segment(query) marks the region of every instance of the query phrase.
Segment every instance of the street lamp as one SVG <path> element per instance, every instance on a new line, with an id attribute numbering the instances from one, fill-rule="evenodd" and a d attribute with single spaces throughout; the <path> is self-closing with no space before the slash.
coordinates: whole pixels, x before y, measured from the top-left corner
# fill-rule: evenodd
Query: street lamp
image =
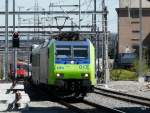
<path id="1" fill-rule="evenodd" d="M 4 68 L 5 66 L 4 70 L 4 74 L 3 79 L 6 80 L 4 79 L 8 80 L 8 0 L 5 0 L 5 64 Z"/>

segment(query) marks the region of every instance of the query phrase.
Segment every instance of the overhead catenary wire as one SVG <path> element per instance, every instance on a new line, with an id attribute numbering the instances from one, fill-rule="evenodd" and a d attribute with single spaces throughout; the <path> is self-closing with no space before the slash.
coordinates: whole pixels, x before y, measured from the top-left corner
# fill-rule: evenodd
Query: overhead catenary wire
<path id="1" fill-rule="evenodd" d="M 89 5 L 88 3 L 87 7 L 85 11 L 85 13 L 86 15 L 86 11 L 88 11 L 89 7 L 90 7 L 93 0 L 90 0 Z M 85 15 L 84 15 L 82 19 L 82 21 L 85 17 Z M 87 15 L 86 18 L 87 18 L 91 15 Z"/>
<path id="2" fill-rule="evenodd" d="M 61 7 L 60 7 L 64 12 L 67 16 L 68 17 L 70 18 L 67 18 L 73 22 L 73 24 L 78 25 L 74 22 L 73 21 L 65 10 Z"/>

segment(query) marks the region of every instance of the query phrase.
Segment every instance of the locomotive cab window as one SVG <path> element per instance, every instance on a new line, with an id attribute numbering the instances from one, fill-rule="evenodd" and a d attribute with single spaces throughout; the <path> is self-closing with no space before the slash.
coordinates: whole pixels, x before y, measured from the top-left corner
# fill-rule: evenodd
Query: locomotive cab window
<path id="1" fill-rule="evenodd" d="M 61 46 L 57 46 L 56 49 L 56 58 L 71 58 L 71 47 Z"/>
<path id="2" fill-rule="evenodd" d="M 87 59 L 88 57 L 88 47 L 75 47 L 73 48 L 74 52 L 74 58 L 83 58 Z"/>

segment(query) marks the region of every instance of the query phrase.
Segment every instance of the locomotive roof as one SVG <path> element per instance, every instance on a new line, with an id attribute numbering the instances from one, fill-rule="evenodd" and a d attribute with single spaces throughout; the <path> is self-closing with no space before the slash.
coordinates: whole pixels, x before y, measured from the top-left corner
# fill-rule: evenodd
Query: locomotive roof
<path id="1" fill-rule="evenodd" d="M 89 45 L 88 41 L 56 41 L 56 45 L 74 45 L 72 46 L 77 45 L 81 45 L 88 46 Z"/>
<path id="2" fill-rule="evenodd" d="M 58 45 L 63 45 L 68 46 L 66 45 L 70 46 L 68 45 L 77 46 L 82 46 L 80 45 L 84 46 L 88 46 L 90 43 L 89 39 L 84 40 L 80 41 L 59 41 L 54 39 L 53 41 L 51 40 L 54 44 L 55 42 L 56 47 Z M 39 52 L 41 48 L 45 47 L 49 47 L 48 46 L 50 43 L 50 41 L 46 41 L 48 42 L 44 42 L 47 44 L 42 43 L 44 44 L 40 45 L 37 47 L 33 49 L 32 50 L 33 55 L 34 53 L 38 53 Z"/>
<path id="3" fill-rule="evenodd" d="M 77 32 L 63 32 L 57 35 L 53 36 L 53 40 L 54 39 L 61 41 L 76 41 L 80 40 L 79 33 Z"/>

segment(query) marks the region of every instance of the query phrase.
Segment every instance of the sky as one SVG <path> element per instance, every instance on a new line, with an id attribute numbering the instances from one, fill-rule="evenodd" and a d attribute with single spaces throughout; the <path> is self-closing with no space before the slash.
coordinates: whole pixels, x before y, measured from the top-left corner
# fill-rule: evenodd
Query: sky
<path id="1" fill-rule="evenodd" d="M 117 33 L 117 28 L 118 30 L 117 25 L 118 27 L 117 22 L 117 14 L 115 8 L 118 8 L 119 6 L 119 0 L 105 0 L 107 1 L 106 4 L 107 4 L 109 13 L 108 18 L 108 25 L 109 23 L 108 27 L 110 31 Z"/>
<path id="2" fill-rule="evenodd" d="M 19 6 L 24 7 L 20 9 L 23 10 L 25 10 L 29 8 L 31 9 L 29 10 L 33 10 L 34 6 L 34 1 L 38 1 L 41 11 L 44 7 L 47 10 L 50 8 L 48 7 L 50 3 L 51 2 L 55 4 L 78 4 L 78 0 L 16 0 L 16 9 L 17 11 Z M 116 8 L 117 8 L 119 4 L 119 0 L 106 0 L 106 4 L 108 8 L 109 13 L 108 16 L 108 30 L 112 32 L 117 32 L 117 15 L 115 9 Z M 81 2 L 81 10 L 89 10 L 94 8 L 92 6 L 93 0 L 80 0 Z M 90 23 L 91 21 L 91 16 L 88 15 L 84 16 L 86 15 L 81 15 L 81 17 L 83 20 L 82 22 L 81 20 L 81 25 Z M 5 0 L 0 0 L 0 10 L 3 11 L 5 10 Z M 102 28 L 101 27 L 101 16 L 97 16 L 97 23 L 98 27 Z M 97 9 L 100 10 L 101 10 L 101 0 L 97 0 Z M 3 15 L 3 17 L 1 16 L 0 20 L 0 25 L 4 25 L 4 21 L 5 19 Z M 14 0 L 8 0 L 9 2 L 9 10 L 12 10 L 12 1 Z M 78 16 L 75 16 L 71 18 L 74 18 L 74 23 L 78 24 Z M 11 17 L 9 17 L 9 23 L 12 23 Z M 65 11 L 69 10 L 67 8 L 66 8 L 61 9 Z M 72 8 L 72 10 L 77 10 L 76 8 Z M 21 18 L 28 18 L 24 16 L 24 17 Z M 54 9 L 52 10 L 56 10 L 58 9 Z M 69 21 L 68 22 L 69 24 Z"/>

